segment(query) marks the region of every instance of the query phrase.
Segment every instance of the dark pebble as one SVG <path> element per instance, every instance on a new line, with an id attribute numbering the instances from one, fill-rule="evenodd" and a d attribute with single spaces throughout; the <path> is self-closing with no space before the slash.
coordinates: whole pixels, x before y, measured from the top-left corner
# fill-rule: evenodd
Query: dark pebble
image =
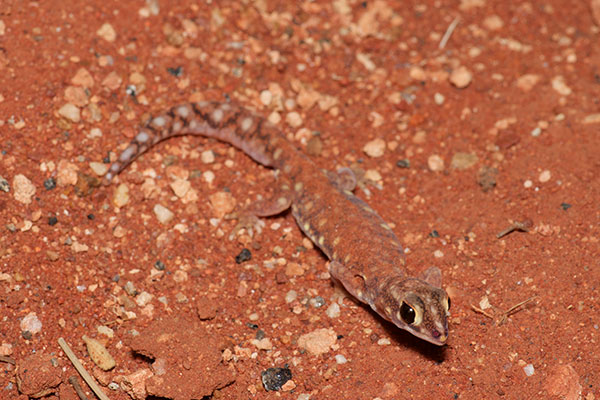
<path id="1" fill-rule="evenodd" d="M 572 207 L 572 205 L 568 203 L 561 203 L 561 208 L 565 211 Z"/>
<path id="2" fill-rule="evenodd" d="M 432 238 L 439 238 L 440 236 L 438 232 L 436 231 L 438 230 L 434 230 L 430 232 L 429 235 Z"/>
<path id="3" fill-rule="evenodd" d="M 157 260 L 154 265 L 154 266 L 157 270 L 162 271 L 166 269 L 166 265 L 162 262 L 163 261 Z"/>
<path id="4" fill-rule="evenodd" d="M 292 373 L 290 369 L 286 367 L 287 368 L 269 368 L 261 373 L 262 382 L 264 387 L 266 391 L 276 391 L 280 390 L 283 385 L 292 378 Z"/>
<path id="5" fill-rule="evenodd" d="M 55 188 L 56 186 L 56 180 L 53 178 L 49 178 L 44 181 L 44 186 L 46 190 L 51 190 Z"/>
<path id="6" fill-rule="evenodd" d="M 53 226 L 57 224 L 58 222 L 58 220 L 56 216 L 52 216 L 48 218 L 48 224 L 51 226 Z"/>
<path id="7" fill-rule="evenodd" d="M 113 276 L 112 279 L 113 282 L 119 282 L 120 278 L 120 275 L 117 274 Z"/>
<path id="8" fill-rule="evenodd" d="M 264 331 L 260 329 L 258 330 L 257 331 L 255 337 L 257 340 L 261 340 L 266 337 L 266 335 Z"/>
<path id="9" fill-rule="evenodd" d="M 176 67 L 178 68 L 167 68 L 168 73 L 176 77 L 180 77 L 181 76 L 183 72 L 183 68 L 180 66 Z"/>
<path id="10" fill-rule="evenodd" d="M 487 166 L 483 166 L 478 173 L 477 182 L 481 187 L 484 192 L 486 192 L 492 189 L 496 186 L 497 182 L 497 177 L 499 172 L 497 168 Z"/>
<path id="11" fill-rule="evenodd" d="M 235 262 L 238 264 L 240 264 L 251 259 L 251 251 L 245 248 L 235 257 Z"/>
<path id="12" fill-rule="evenodd" d="M 23 338 L 27 340 L 28 340 L 32 339 L 32 335 L 33 336 L 31 332 L 27 330 L 21 332 Z"/>
<path id="13" fill-rule="evenodd" d="M 252 323 L 247 323 L 246 325 L 251 329 L 257 329 L 260 327 L 256 324 Z"/>
<path id="14" fill-rule="evenodd" d="M 410 168 L 410 161 L 407 159 L 401 159 L 396 162 L 396 166 L 400 168 Z"/>
<path id="15" fill-rule="evenodd" d="M 89 220 L 94 220 L 95 216 L 94 214 L 88 214 L 87 217 Z"/>

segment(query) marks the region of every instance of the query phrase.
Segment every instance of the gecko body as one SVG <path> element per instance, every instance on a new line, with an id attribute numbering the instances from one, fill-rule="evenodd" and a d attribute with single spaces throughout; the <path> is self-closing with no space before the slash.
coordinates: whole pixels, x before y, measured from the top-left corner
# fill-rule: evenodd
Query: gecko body
<path id="1" fill-rule="evenodd" d="M 215 138 L 233 145 L 261 164 L 280 171 L 278 194 L 272 199 L 258 203 L 252 212 L 259 217 L 275 215 L 291 208 L 292 214 L 303 233 L 315 243 L 330 260 L 330 272 L 354 297 L 367 304 L 382 317 L 414 335 L 437 345 L 445 345 L 448 335 L 449 297 L 441 287 L 441 271 L 432 266 L 419 277 L 408 277 L 404 271 L 405 259 L 403 249 L 394 233 L 381 217 L 363 201 L 353 194 L 355 178 L 347 168 L 336 173 L 319 168 L 282 135 L 275 127 L 249 110 L 226 103 L 201 102 L 178 105 L 159 115 L 150 118 L 104 176 L 107 183 L 137 157 L 162 140 L 181 135 L 197 135 Z"/>

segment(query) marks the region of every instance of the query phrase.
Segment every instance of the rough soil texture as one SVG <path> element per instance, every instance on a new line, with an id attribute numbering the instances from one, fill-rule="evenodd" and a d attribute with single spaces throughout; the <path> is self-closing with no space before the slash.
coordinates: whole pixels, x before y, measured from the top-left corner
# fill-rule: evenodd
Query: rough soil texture
<path id="1" fill-rule="evenodd" d="M 83 2 L 2 0 L 0 10 L 0 399 L 21 399 L 14 372 L 39 367 L 31 354 L 68 366 L 60 386 L 40 370 L 28 393 L 53 392 L 48 398 L 78 398 L 67 379 L 76 373 L 56 342 L 62 336 L 112 400 L 143 398 L 147 392 L 174 397 L 211 395 L 221 399 L 427 399 L 534 398 L 595 399 L 599 397 L 600 251 L 600 5 L 596 2 L 559 0 L 511 2 L 486 0 L 436 1 L 187 1 L 132 2 L 91 0 Z M 182 102 L 202 100 L 236 101 L 269 118 L 322 168 L 349 166 L 366 171 L 356 192 L 389 222 L 405 247 L 411 274 L 433 265 L 440 267 L 452 302 L 449 345 L 439 348 L 400 331 L 351 298 L 329 280 L 326 258 L 304 237 L 289 214 L 267 219 L 263 233 L 226 239 L 236 222 L 223 217 L 235 206 L 268 193 L 275 180 L 273 173 L 224 143 L 188 136 L 163 143 L 135 162 L 109 187 L 98 186 L 100 175 L 150 114 Z M 81 337 L 97 338 L 117 362 L 111 371 L 94 366 Z M 270 368 L 290 381 L 274 383 L 278 391 L 265 391 L 261 375 Z M 522 228 L 499 238 L 498 234 L 515 223 Z M 194 346 L 204 336 L 212 346 Z M 237 258 L 246 247 L 251 259 Z M 166 338 L 168 345 L 151 345 Z"/>

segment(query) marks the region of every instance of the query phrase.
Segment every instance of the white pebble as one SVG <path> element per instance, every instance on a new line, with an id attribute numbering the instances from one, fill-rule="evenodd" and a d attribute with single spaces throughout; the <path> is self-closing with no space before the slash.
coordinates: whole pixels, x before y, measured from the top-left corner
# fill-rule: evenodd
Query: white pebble
<path id="1" fill-rule="evenodd" d="M 211 171 L 205 171 L 202 175 L 204 180 L 209 184 L 210 184 L 214 181 L 215 177 L 215 174 Z"/>
<path id="2" fill-rule="evenodd" d="M 444 160 L 438 155 L 431 155 L 428 159 L 428 166 L 431 171 L 438 172 L 443 170 L 444 168 Z"/>
<path id="3" fill-rule="evenodd" d="M 21 203 L 26 204 L 30 204 L 34 195 L 36 191 L 35 185 L 25 176 L 20 173 L 13 178 L 12 185 L 14 192 L 14 196 L 15 200 Z"/>
<path id="4" fill-rule="evenodd" d="M 348 359 L 347 361 L 346 357 L 340 354 L 339 354 L 335 356 L 336 363 L 339 364 L 343 364 L 347 363 Z"/>
<path id="5" fill-rule="evenodd" d="M 162 224 L 166 224 L 174 218 L 174 213 L 167 208 L 159 204 L 156 204 L 153 210 L 157 218 Z"/>
<path id="6" fill-rule="evenodd" d="M 303 122 L 301 117 L 299 113 L 295 111 L 292 111 L 286 115 L 286 123 L 292 127 L 297 128 L 301 126 Z"/>
<path id="7" fill-rule="evenodd" d="M 145 291 L 144 291 L 138 295 L 135 300 L 137 305 L 141 307 L 145 306 L 146 305 L 152 300 L 153 296 L 153 295 Z"/>
<path id="8" fill-rule="evenodd" d="M 98 138 L 102 137 L 102 133 L 101 129 L 97 128 L 92 128 L 87 136 L 87 137 L 91 139 Z"/>
<path id="9" fill-rule="evenodd" d="M 109 338 L 113 338 L 114 336 L 114 330 L 104 325 L 101 325 L 97 327 L 97 331 L 98 333 L 106 336 Z"/>
<path id="10" fill-rule="evenodd" d="M 42 323 L 34 312 L 31 312 L 25 316 L 21 322 L 20 327 L 21 331 L 28 331 L 32 334 L 36 334 L 42 331 Z"/>
<path id="11" fill-rule="evenodd" d="M 89 165 L 93 172 L 98 176 L 104 176 L 108 170 L 109 166 L 106 164 L 99 162 L 90 162 Z"/>
<path id="12" fill-rule="evenodd" d="M 523 366 L 524 373 L 528 376 L 532 376 L 534 373 L 535 372 L 534 367 L 532 364 L 527 364 L 524 368 Z"/>
<path id="13" fill-rule="evenodd" d="M 81 118 L 80 109 L 73 104 L 69 103 L 67 103 L 61 107 L 58 111 L 58 114 L 63 117 L 75 123 L 76 123 L 80 122 Z"/>
<path id="14" fill-rule="evenodd" d="M 295 290 L 291 290 L 286 293 L 285 298 L 286 303 L 290 303 L 297 299 L 297 293 Z"/>
<path id="15" fill-rule="evenodd" d="M 444 257 L 444 253 L 440 250 L 435 250 L 434 253 L 434 257 L 438 258 L 442 258 Z"/>
<path id="16" fill-rule="evenodd" d="M 377 343 L 378 345 L 383 346 L 390 345 L 391 343 L 390 339 L 388 338 L 382 338 L 377 341 Z"/>
<path id="17" fill-rule="evenodd" d="M 524 187 L 527 188 L 531 188 L 533 184 L 534 183 L 530 180 L 526 180 L 524 183 Z"/>
<path id="18" fill-rule="evenodd" d="M 541 172 L 538 178 L 539 182 L 544 183 L 549 181 L 551 177 L 551 173 L 549 170 L 545 170 Z"/>
<path id="19" fill-rule="evenodd" d="M 460 89 L 465 88 L 471 83 L 472 79 L 472 74 L 465 66 L 461 66 L 454 70 L 453 70 L 449 77 L 450 83 L 456 87 Z"/>
<path id="20" fill-rule="evenodd" d="M 369 157 L 377 158 L 383 156 L 384 152 L 385 152 L 386 144 L 384 140 L 380 138 L 378 138 L 368 142 L 364 145 L 363 150 Z"/>
<path id="21" fill-rule="evenodd" d="M 127 185 L 123 183 L 117 187 L 117 188 L 114 193 L 113 199 L 113 203 L 116 207 L 120 208 L 124 206 L 128 203 L 130 198 L 129 195 L 129 189 Z"/>
<path id="22" fill-rule="evenodd" d="M 326 311 L 326 315 L 330 318 L 335 318 L 339 317 L 340 313 L 340 308 L 338 304 L 339 303 L 334 302 L 330 304 Z"/>
<path id="23" fill-rule="evenodd" d="M 210 150 L 206 150 L 201 153 L 201 161 L 205 164 L 209 164 L 214 163 L 215 159 L 215 157 L 214 153 Z"/>
<path id="24" fill-rule="evenodd" d="M 263 105 L 268 106 L 271 104 L 273 98 L 273 94 L 268 90 L 263 90 L 260 94 L 260 100 Z"/>
<path id="25" fill-rule="evenodd" d="M 442 105 L 445 101 L 445 97 L 440 93 L 435 93 L 434 96 L 434 102 L 438 105 Z"/>

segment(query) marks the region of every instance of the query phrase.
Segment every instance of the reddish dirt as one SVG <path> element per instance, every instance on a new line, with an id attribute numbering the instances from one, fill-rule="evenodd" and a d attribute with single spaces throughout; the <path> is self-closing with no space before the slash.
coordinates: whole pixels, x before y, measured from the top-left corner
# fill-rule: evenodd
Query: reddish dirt
<path id="1" fill-rule="evenodd" d="M 138 334 L 160 337 L 163 317 L 189 321 L 176 326 L 191 339 L 174 348 L 169 368 L 195 371 L 178 376 L 201 376 L 203 349 L 177 361 L 195 335 L 209 335 L 222 357 L 219 367 L 233 373 L 236 381 L 220 389 L 225 377 L 212 377 L 215 399 L 273 398 L 260 381 L 263 370 L 288 365 L 293 379 L 278 392 L 288 399 L 576 398 L 597 399 L 599 390 L 600 176 L 600 31 L 587 1 L 493 2 L 489 0 L 436 1 L 234 2 L 161 1 L 157 15 L 142 8 L 142 2 L 88 1 L 77 4 L 56 0 L 29 2 L 5 0 L 0 3 L 0 170 L 11 191 L 0 191 L 0 398 L 22 399 L 15 382 L 15 368 L 35 353 L 51 354 L 70 366 L 56 339 L 63 336 L 112 400 L 130 398 L 118 385 L 127 376 L 155 366 L 130 348 Z M 183 101 L 234 99 L 277 122 L 287 136 L 327 170 L 357 163 L 367 174 L 361 196 L 389 222 L 407 249 L 409 271 L 415 274 L 432 265 L 440 266 L 452 302 L 449 344 L 441 349 L 403 333 L 342 293 L 327 276 L 327 260 L 307 242 L 289 214 L 269 219 L 262 234 L 226 239 L 235 222 L 218 218 L 222 209 L 214 194 L 228 192 L 239 204 L 269 191 L 273 173 L 225 144 L 192 136 L 163 143 L 129 167 L 111 187 L 100 187 L 93 168 L 129 140 L 144 117 Z M 108 373 L 96 368 L 87 354 L 82 335 L 100 339 L 117 362 Z M 338 335 L 325 353 L 316 356 L 298 347 L 300 336 L 322 329 Z M 190 184 L 198 199 L 177 197 L 171 186 L 177 176 Z M 382 138 L 386 152 L 378 158 L 364 153 L 365 144 Z M 496 236 L 513 222 L 532 221 L 529 231 Z M 173 212 L 173 219 L 161 225 L 152 209 L 159 203 Z M 77 398 L 66 379 L 76 372 L 69 366 L 59 391 L 62 398 Z M 128 187 L 129 198 L 117 208 L 114 194 L 120 182 Z M 455 18 L 460 20 L 442 50 L 439 42 Z M 194 379 L 181 379 L 182 393 L 195 393 Z M 253 258 L 238 265 L 235 258 L 247 246 Z M 63 116 L 58 112 L 68 102 L 82 113 Z M 329 317 L 325 312 L 334 301 L 340 303 L 340 316 Z M 27 195 L 27 182 L 22 175 L 36 187 L 34 196 Z M 201 157 L 206 149 L 214 153 L 215 161 Z M 50 177 L 57 181 L 56 188 L 44 188 Z M 409 169 L 396 166 L 399 160 L 409 160 Z M 466 153 L 466 164 L 451 164 Z M 502 314 L 529 298 L 506 317 Z M 335 362 L 343 354 L 347 363 Z"/>

